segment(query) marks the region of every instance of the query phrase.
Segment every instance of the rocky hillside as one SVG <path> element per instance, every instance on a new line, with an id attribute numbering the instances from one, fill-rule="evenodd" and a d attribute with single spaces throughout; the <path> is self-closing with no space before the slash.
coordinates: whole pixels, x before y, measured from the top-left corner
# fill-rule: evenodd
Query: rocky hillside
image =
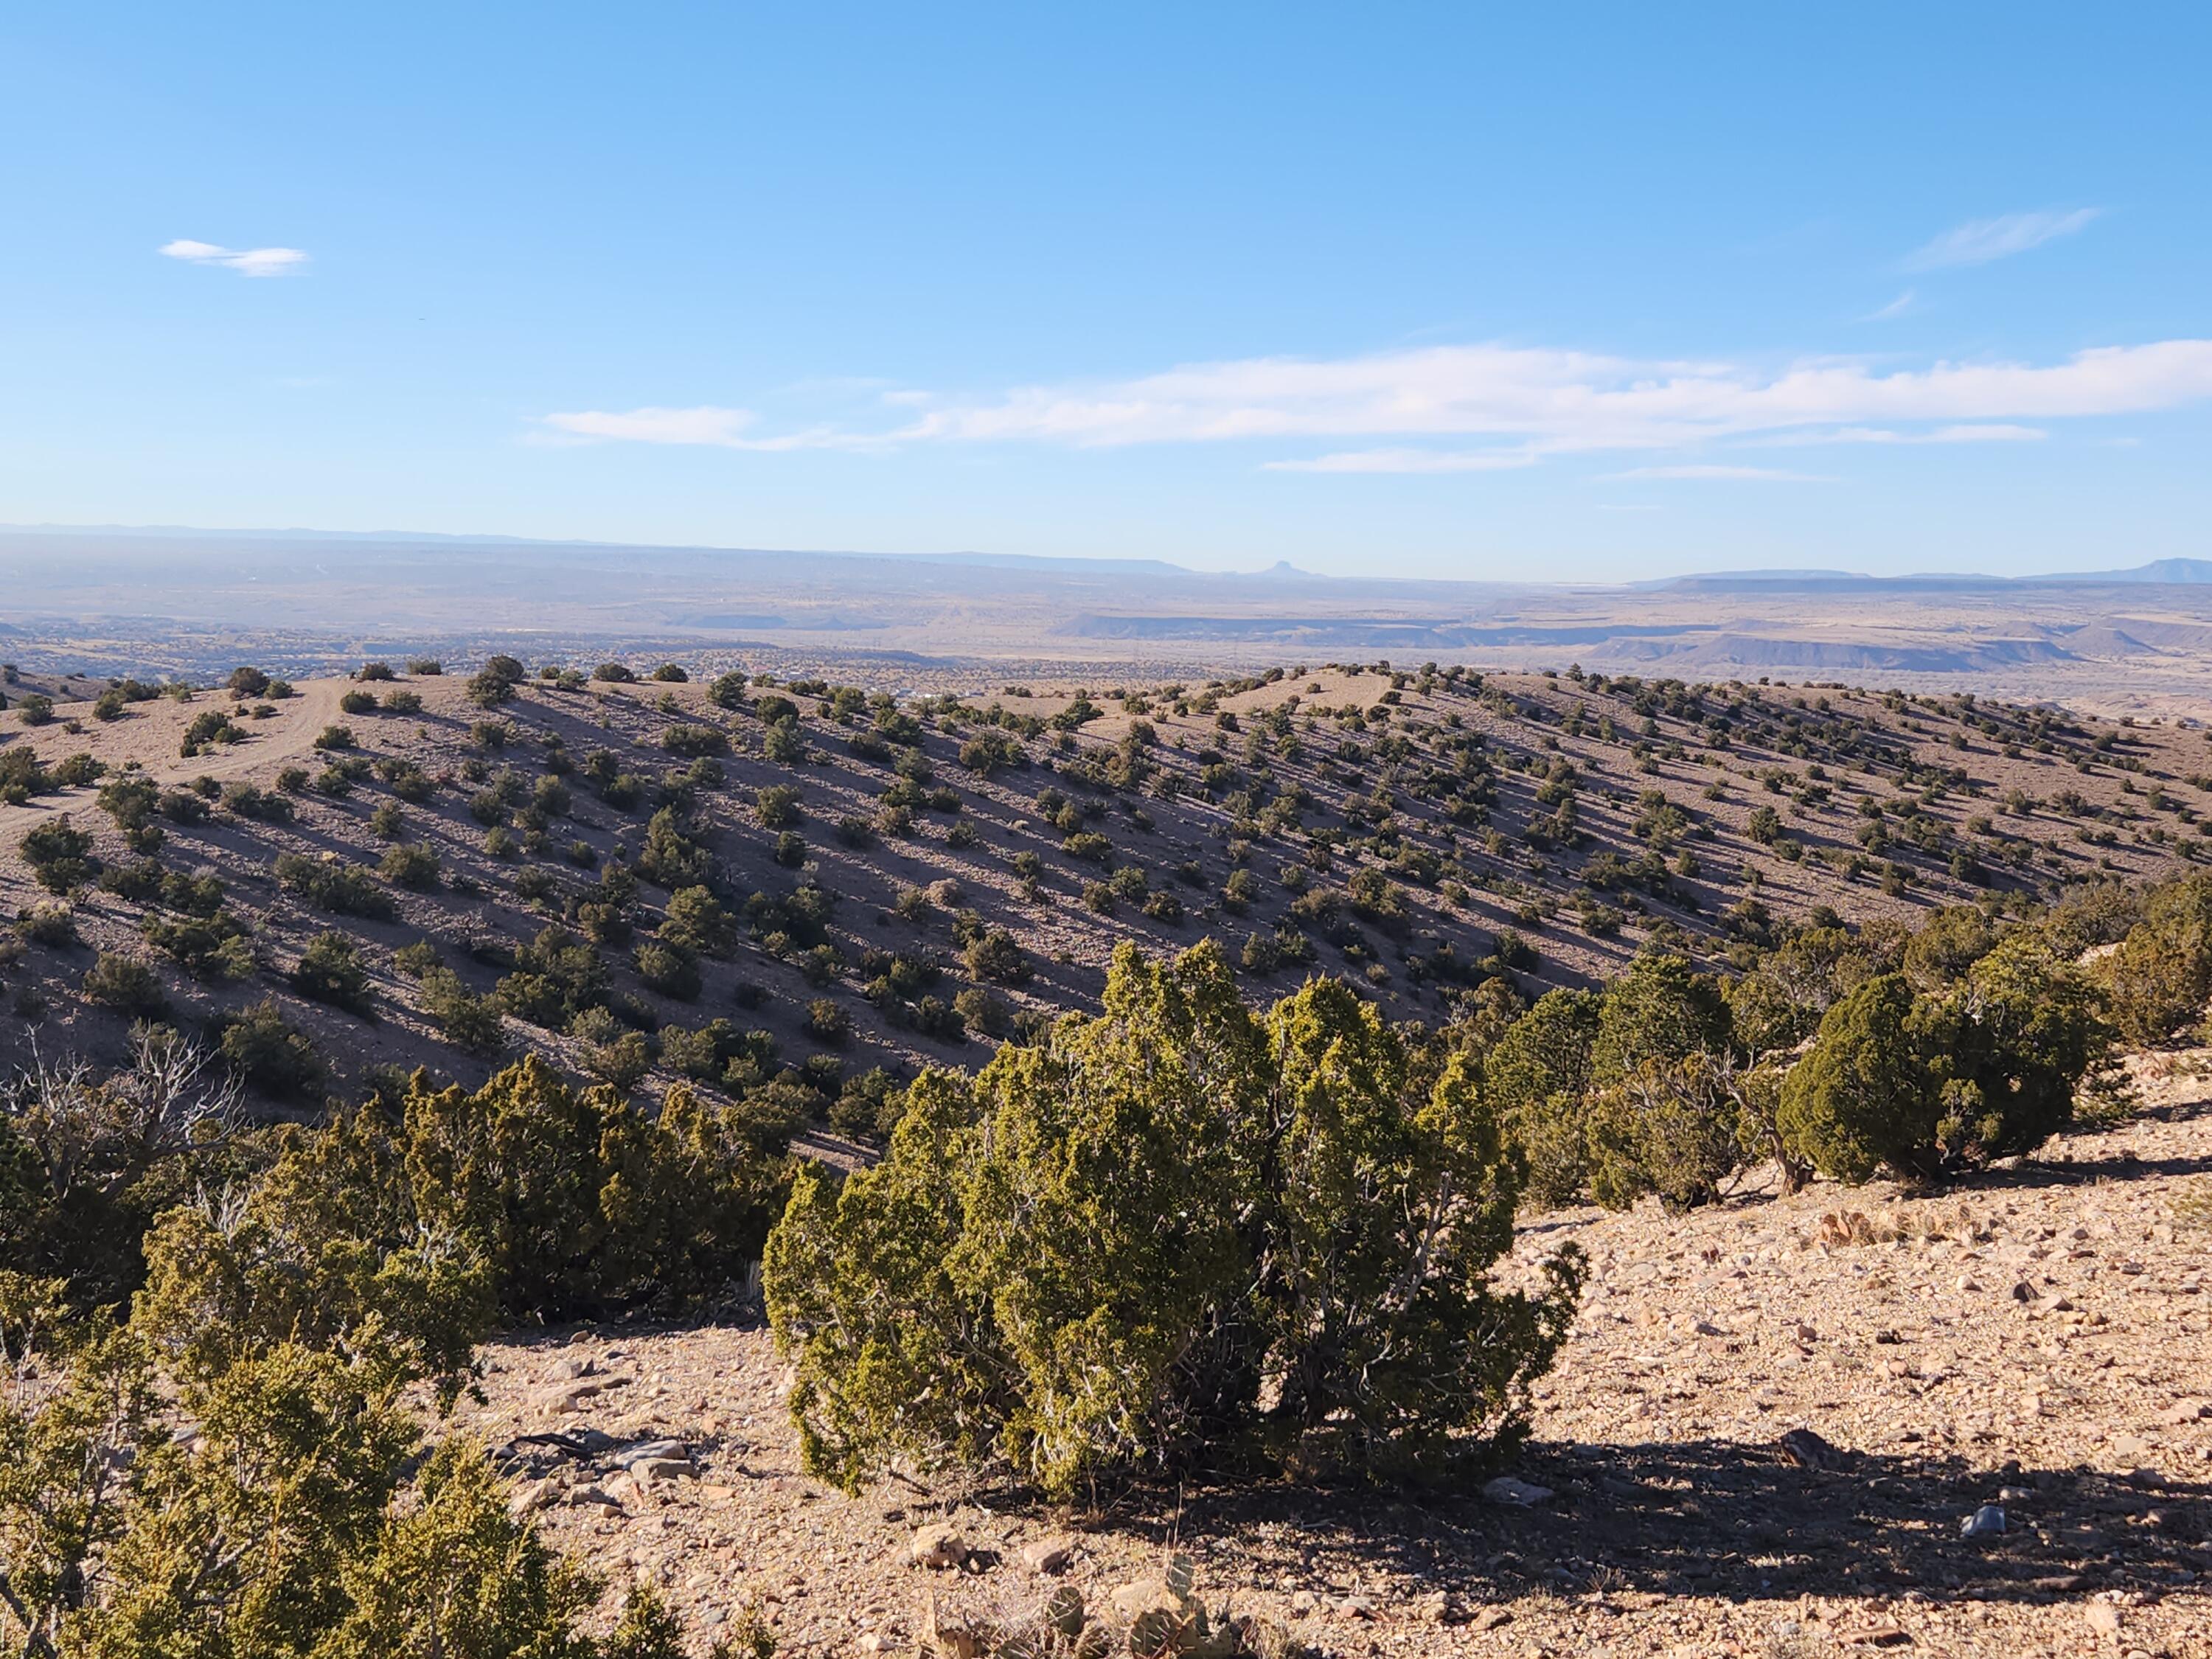
<path id="1" fill-rule="evenodd" d="M 1318 969 L 1354 978 L 1397 1016 L 1437 1019 L 1490 978 L 1529 989 L 1602 978 L 1651 941 L 1713 961 L 1825 906 L 1856 924 L 1912 919 L 1948 903 L 2023 907 L 2092 881 L 2161 874 L 2198 852 L 2212 765 L 2203 731 L 1869 690 L 1346 666 L 1202 684 L 1003 688 L 901 702 L 828 683 L 653 678 L 651 665 L 527 676 L 509 659 L 483 674 L 417 672 L 161 696 L 150 684 L 54 682 L 52 713 L 15 687 L 0 719 L 0 909 L 16 924 L 0 950 L 0 1051 L 112 1054 L 145 1018 L 226 1030 L 266 1093 L 308 1103 L 384 1065 L 480 1079 L 500 1055 L 532 1048 L 623 1083 L 750 1088 L 781 1075 L 830 1098 L 869 1073 L 978 1060 L 983 1042 L 1095 998 L 1117 944 L 1167 952 L 1217 938 L 1261 994 Z"/>

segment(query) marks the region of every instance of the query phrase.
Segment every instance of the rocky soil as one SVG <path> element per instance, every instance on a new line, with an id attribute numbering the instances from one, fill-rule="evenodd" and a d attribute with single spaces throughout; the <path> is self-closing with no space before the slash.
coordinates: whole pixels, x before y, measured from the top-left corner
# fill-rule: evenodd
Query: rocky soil
<path id="1" fill-rule="evenodd" d="M 1584 1316 L 1540 1397 L 1534 1440 L 1490 1487 L 1411 1495 L 1280 1483 L 1127 1495 L 1085 1513 L 1026 1505 L 1003 1492 L 887 1483 L 848 1498 L 803 1475 L 770 1338 L 758 1328 L 599 1328 L 511 1340 L 489 1350 L 484 1404 L 462 1407 L 463 1422 L 510 1452 L 550 1534 L 613 1577 L 657 1580 L 702 1634 L 760 1607 L 787 1655 L 913 1652 L 933 1604 L 939 1627 L 1031 1613 L 1072 1585 L 1097 1612 L 1154 1596 L 1174 1555 L 1190 1558 L 1199 1600 L 1256 1615 L 1322 1655 L 2212 1655 L 2212 1052 L 2137 1060 L 2145 1109 L 2124 1125 L 2055 1142 L 2042 1157 L 1941 1195 L 1820 1185 L 1788 1200 L 1754 1191 L 1690 1218 L 1578 1212 L 1534 1218 L 1516 1257 L 1525 1266 L 1571 1237 L 1593 1262 Z"/>

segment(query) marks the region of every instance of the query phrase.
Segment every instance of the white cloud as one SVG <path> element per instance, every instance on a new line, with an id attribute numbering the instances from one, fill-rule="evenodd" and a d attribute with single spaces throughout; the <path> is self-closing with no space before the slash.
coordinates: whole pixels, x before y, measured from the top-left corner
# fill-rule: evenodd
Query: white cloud
<path id="1" fill-rule="evenodd" d="M 1752 466 L 1717 464 L 1688 464 L 1636 467 L 1606 476 L 1615 479 L 1781 482 L 1806 483 L 1836 482 L 1832 478 L 1819 475 Z"/>
<path id="2" fill-rule="evenodd" d="M 2063 212 L 2052 211 L 2018 213 L 1967 222 L 1934 239 L 1905 260 L 1907 270 L 1930 270 L 1985 263 L 2023 252 L 2050 241 L 2080 232 L 2099 216 L 2100 209 L 2086 208 Z"/>
<path id="3" fill-rule="evenodd" d="M 815 448 L 867 448 L 882 447 L 883 438 L 817 428 L 757 438 L 744 435 L 758 419 L 754 411 L 708 405 L 683 408 L 649 406 L 625 411 L 583 411 L 553 413 L 542 417 L 545 442 L 629 441 L 674 446 L 702 446 L 762 453 Z"/>
<path id="4" fill-rule="evenodd" d="M 1306 459 L 1264 462 L 1262 470 L 1329 473 L 1404 474 L 1439 474 L 1518 469 L 1535 465 L 1535 452 L 1523 448 L 1461 452 L 1410 449 L 1382 449 L 1335 453 Z"/>
<path id="5" fill-rule="evenodd" d="M 1859 319 L 1862 321 L 1881 321 L 1893 319 L 1905 313 L 1912 307 L 1916 301 L 1916 291 L 1908 288 L 1891 301 Z"/>
<path id="6" fill-rule="evenodd" d="M 1893 428 L 1856 426 L 1791 434 L 1756 441 L 1768 445 L 1807 446 L 1830 444 L 1916 445 L 2033 442 L 2044 441 L 2049 434 L 2042 428 L 2012 423 L 1961 423 L 1922 431 L 1902 431 Z"/>
<path id="7" fill-rule="evenodd" d="M 302 250 L 283 247 L 268 247 L 240 251 L 188 239 L 179 239 L 163 245 L 157 252 L 165 256 L 191 263 L 226 267 L 250 277 L 271 277 L 292 273 L 308 262 L 310 256 Z"/>
<path id="8" fill-rule="evenodd" d="M 686 408 L 644 407 L 625 412 L 589 411 L 551 414 L 544 417 L 544 423 L 556 431 L 576 437 L 662 444 L 737 447 L 741 432 L 757 419 L 750 410 L 712 406 Z"/>
<path id="9" fill-rule="evenodd" d="M 1882 371 L 1859 359 L 1814 358 L 1773 368 L 1713 361 L 1639 359 L 1500 345 L 1432 347 L 1330 360 L 1266 358 L 1194 364 L 1119 382 L 1019 388 L 977 400 L 928 397 L 902 423 L 869 431 L 829 426 L 758 436 L 749 412 L 715 407 L 550 414 L 543 424 L 569 437 L 761 450 L 992 443 L 1095 447 L 1243 441 L 1370 441 L 1374 447 L 1273 463 L 1287 470 L 1357 472 L 1486 471 L 1569 452 L 1681 449 L 1720 441 L 1806 441 L 1808 434 L 1932 427 L 1935 432 L 1839 441 L 1958 442 L 2019 440 L 2034 422 L 2147 413 L 2212 398 L 2212 339 L 2183 339 L 2087 349 L 2051 364 L 1946 362 Z M 1462 451 L 1401 447 L 1407 440 L 1457 440 L 1479 446 Z"/>

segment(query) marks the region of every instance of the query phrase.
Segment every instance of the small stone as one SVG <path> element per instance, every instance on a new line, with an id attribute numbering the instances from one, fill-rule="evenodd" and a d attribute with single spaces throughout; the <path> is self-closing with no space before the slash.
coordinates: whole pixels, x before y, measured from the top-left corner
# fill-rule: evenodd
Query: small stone
<path id="1" fill-rule="evenodd" d="M 908 1541 L 908 1558 L 910 1565 L 937 1571 L 956 1569 L 965 1563 L 970 1553 L 967 1544 L 950 1523 L 938 1523 L 919 1529 Z"/>
<path id="2" fill-rule="evenodd" d="M 1839 1466 L 1843 1455 L 1836 1447 L 1814 1431 L 1801 1427 L 1784 1434 L 1778 1443 L 1778 1448 L 1787 1460 L 1802 1468 L 1815 1470 L 1831 1469 Z"/>
<path id="3" fill-rule="evenodd" d="M 2107 1602 L 2092 1602 L 2084 1608 L 2085 1621 L 2093 1632 L 2116 1642 L 2121 1634 L 2123 1621 L 2120 1609 Z"/>
<path id="4" fill-rule="evenodd" d="M 1441 1624 L 1450 1622 L 1453 1608 L 1451 1598 L 1447 1591 L 1438 1590 L 1419 1596 L 1413 1604 L 1413 1611 L 1415 1617 L 1425 1622 Z"/>
<path id="5" fill-rule="evenodd" d="M 1500 1475 L 1485 1483 L 1481 1489 L 1482 1497 L 1492 1503 L 1522 1507 L 1528 1507 L 1550 1499 L 1554 1494 L 1553 1489 L 1532 1483 L 1524 1482 L 1510 1476 Z"/>
<path id="6" fill-rule="evenodd" d="M 634 1442 L 611 1452 L 607 1460 L 619 1467 L 630 1467 L 641 1461 L 681 1460 L 689 1463 L 691 1456 L 690 1445 L 686 1442 L 672 1439 Z"/>
<path id="7" fill-rule="evenodd" d="M 2000 1489 L 1998 1496 L 1999 1504 L 2026 1503 L 2034 1496 L 2032 1488 L 2018 1486 L 2007 1486 Z"/>
<path id="8" fill-rule="evenodd" d="M 1291 1594 L 1289 1604 L 1291 1613 L 1296 1617 L 1310 1616 L 1317 1610 L 1319 1604 L 1318 1599 L 1311 1590 L 1301 1589 Z"/>
<path id="9" fill-rule="evenodd" d="M 1486 1632 L 1497 1629 L 1512 1622 L 1514 1614 L 1502 1607 L 1489 1607 L 1478 1611 L 1469 1621 L 1470 1626 L 1477 1632 Z"/>
<path id="10" fill-rule="evenodd" d="M 2152 1455 L 2156 1449 L 2148 1438 L 2135 1435 L 2119 1435 L 2113 1439 L 2112 1446 L 2114 1455 L 2123 1462 L 2140 1463 Z"/>
<path id="11" fill-rule="evenodd" d="M 555 1501 L 557 1492 L 551 1481 L 541 1480 L 519 1486 L 509 1498 L 508 1510 L 511 1516 L 518 1519 L 549 1507 Z"/>
<path id="12" fill-rule="evenodd" d="M 1334 1611 L 1344 1616 L 1365 1620 L 1371 1620 L 1377 1616 L 1377 1607 L 1371 1599 L 1364 1595 L 1353 1595 L 1339 1599 L 1334 1604 Z"/>
<path id="13" fill-rule="evenodd" d="M 2176 1403 L 2162 1414 L 2161 1422 L 2172 1426 L 2194 1423 L 2212 1416 L 2212 1402 L 2199 1399 L 2185 1399 Z"/>
<path id="14" fill-rule="evenodd" d="M 597 1484 L 577 1487 L 569 1492 L 567 1501 L 570 1507 L 599 1507 L 620 1512 L 622 1506 L 621 1501 Z"/>
<path id="15" fill-rule="evenodd" d="M 1961 1536 L 1966 1539 L 1972 1540 L 2003 1535 L 2007 1529 L 2007 1520 L 2004 1510 L 1995 1504 L 1984 1504 L 1961 1522 Z"/>
<path id="16" fill-rule="evenodd" d="M 1074 1540 L 1066 1537 L 1054 1537 L 1030 1542 L 1021 1549 L 1018 1559 L 1027 1570 L 1036 1574 L 1058 1574 L 1068 1565 L 1074 1552 Z"/>
<path id="17" fill-rule="evenodd" d="M 2033 1285 L 2025 1281 L 2015 1282 L 2010 1293 L 2013 1300 L 2024 1304 L 2033 1303 L 2037 1298 L 2037 1292 Z"/>

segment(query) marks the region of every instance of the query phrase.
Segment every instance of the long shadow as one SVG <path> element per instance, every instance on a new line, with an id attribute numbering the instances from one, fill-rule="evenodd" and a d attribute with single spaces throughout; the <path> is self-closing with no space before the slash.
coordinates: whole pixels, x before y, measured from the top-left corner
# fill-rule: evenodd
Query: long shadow
<path id="1" fill-rule="evenodd" d="M 1817 1596 L 1882 1598 L 1911 1589 L 1936 1601 L 2049 1601 L 2105 1589 L 2172 1590 L 2212 1572 L 2206 1517 L 2212 1486 L 2076 1470 L 1984 1471 L 1952 1456 L 1895 1457 L 1842 1452 L 1824 1469 L 1800 1468 L 1768 1448 L 1719 1440 L 1677 1443 L 1535 1445 L 1515 1466 L 1518 1478 L 1553 1488 L 1553 1497 L 1530 1508 L 1499 1507 L 1472 1492 L 1419 1496 L 1277 1484 L 1184 1492 L 1175 1506 L 1135 1500 L 1103 1519 L 1108 1527 L 1164 1543 L 1176 1533 L 1232 1545 L 1255 1583 L 1323 1571 L 1419 1572 L 1429 1586 L 1485 1601 L 1535 1591 L 1692 1594 L 1741 1601 Z M 1968 1539 L 1961 1524 L 1986 1504 L 2004 1510 L 2004 1531 Z"/>

